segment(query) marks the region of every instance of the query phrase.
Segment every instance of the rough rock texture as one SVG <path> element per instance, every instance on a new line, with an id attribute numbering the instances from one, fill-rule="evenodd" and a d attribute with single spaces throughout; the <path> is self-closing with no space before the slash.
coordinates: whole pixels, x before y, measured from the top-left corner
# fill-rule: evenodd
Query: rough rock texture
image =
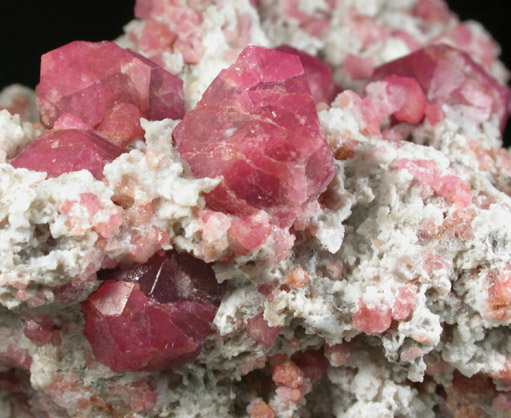
<path id="1" fill-rule="evenodd" d="M 183 80 L 185 119 L 153 120 L 132 96 L 148 98 L 147 90 L 129 90 L 141 79 L 108 56 L 130 100 L 87 100 L 99 117 L 94 127 L 77 114 L 63 113 L 45 133 L 34 111 L 34 95 L 26 89 L 11 86 L 0 95 L 0 417 L 339 417 L 508 417 L 511 406 L 511 154 L 502 147 L 501 130 L 507 114 L 507 71 L 498 60 L 498 46 L 477 22 L 461 23 L 442 0 L 337 1 L 333 0 L 188 1 L 137 0 L 135 17 L 117 43 L 146 57 L 103 43 L 145 74 L 158 66 Z M 100 160 L 98 172 L 76 158 L 60 176 L 14 167 L 24 155 L 47 163 L 71 137 L 66 135 L 38 158 L 30 151 L 42 142 L 70 131 L 113 141 L 126 152 Z M 257 162 L 242 176 L 232 177 L 232 163 Z M 330 91 L 334 85 L 317 59 L 329 66 L 341 90 Z M 267 49 L 283 45 L 300 50 L 293 55 Z M 242 192 L 261 189 L 256 205 Z M 327 98 L 313 100 L 317 83 Z M 233 192 L 230 199 L 219 199 L 219 193 Z M 262 183 L 262 171 L 273 178 Z M 105 87 L 102 76 L 94 88 Z M 278 205 L 270 198 L 277 189 Z M 138 122 L 126 129 L 125 120 Z M 325 77 L 309 77 L 316 70 Z"/>

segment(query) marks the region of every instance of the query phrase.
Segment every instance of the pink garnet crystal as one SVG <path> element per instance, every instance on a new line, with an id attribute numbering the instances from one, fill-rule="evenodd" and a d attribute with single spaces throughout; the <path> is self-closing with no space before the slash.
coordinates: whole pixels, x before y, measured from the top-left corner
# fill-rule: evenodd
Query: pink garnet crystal
<path id="1" fill-rule="evenodd" d="M 146 263 L 110 274 L 104 284 L 81 305 L 85 323 L 84 333 L 90 344 L 97 360 L 117 372 L 145 370 L 149 371 L 169 369 L 193 361 L 199 355 L 223 296 L 224 288 L 217 283 L 214 273 L 209 265 L 185 253 L 181 254 L 172 251 L 163 255 L 157 254 Z"/>
<path id="2" fill-rule="evenodd" d="M 75 129 L 67 129 L 63 130 L 50 130 L 46 131 L 24 149 L 10 162 L 16 168 L 24 168 L 36 171 L 46 172 L 50 178 L 59 176 L 66 173 L 83 170 L 89 170 L 96 179 L 102 179 L 104 166 L 112 161 L 125 151 L 121 148 L 102 138 L 92 133 Z"/>
<path id="3" fill-rule="evenodd" d="M 298 56 L 264 48 L 249 46 L 243 50 L 234 64 L 221 72 L 206 91 L 195 109 L 187 113 L 173 133 L 181 156 L 190 166 L 194 175 L 201 178 L 223 176 L 223 180 L 217 188 L 206 196 L 208 205 L 215 209 L 241 216 L 249 216 L 260 210 L 266 210 L 272 217 L 272 222 L 282 227 L 291 225 L 307 203 L 324 191 L 335 173 L 333 159 L 320 126 L 314 103 L 301 61 Z"/>
<path id="4" fill-rule="evenodd" d="M 338 90 L 334 83 L 332 71 L 329 66 L 320 60 L 304 52 L 298 50 L 286 45 L 282 45 L 276 50 L 283 52 L 296 55 L 300 57 L 311 91 L 315 103 L 319 103 L 323 102 L 329 104 L 333 101 Z"/>
<path id="5" fill-rule="evenodd" d="M 108 127 L 116 126 L 116 117 L 120 118 L 120 124 L 124 125 L 128 121 L 138 126 L 140 116 L 153 120 L 160 120 L 166 118 L 181 119 L 184 114 L 183 84 L 181 80 L 166 71 L 153 62 L 132 51 L 123 49 L 111 42 L 103 42 L 95 43 L 76 41 L 43 55 L 41 61 L 40 83 L 37 87 L 36 92 L 41 122 L 50 129 L 61 114 L 68 113 L 74 115 L 93 128 L 97 128 L 108 114 Z M 120 104 L 130 104 L 136 106 L 140 114 L 135 119 L 126 120 L 126 107 Z M 136 131 L 136 127 L 128 129 L 124 126 L 119 135 Z M 127 142 L 132 138 L 120 138 Z M 132 114 L 138 113 L 130 109 Z"/>
<path id="6" fill-rule="evenodd" d="M 416 79 L 430 102 L 439 104 L 462 105 L 478 108 L 478 113 L 497 116 L 500 122 L 500 127 L 503 131 L 507 120 L 510 95 L 508 89 L 502 86 L 490 76 L 465 53 L 446 45 L 437 44 L 428 46 L 416 51 L 409 55 L 383 65 L 375 69 L 371 81 L 382 80 L 389 76 L 409 77 Z"/>

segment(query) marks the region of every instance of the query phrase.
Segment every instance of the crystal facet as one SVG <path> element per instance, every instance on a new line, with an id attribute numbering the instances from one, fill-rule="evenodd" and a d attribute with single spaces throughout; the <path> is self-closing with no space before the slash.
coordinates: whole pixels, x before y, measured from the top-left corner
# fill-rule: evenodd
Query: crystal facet
<path id="1" fill-rule="evenodd" d="M 311 91 L 315 103 L 321 103 L 321 102 L 329 104 L 333 101 L 337 92 L 337 88 L 333 79 L 333 73 L 329 66 L 319 59 L 308 54 L 286 45 L 282 45 L 276 50 L 283 52 L 299 56 L 300 57 Z"/>
<path id="2" fill-rule="evenodd" d="M 111 162 L 125 151 L 121 148 L 102 138 L 92 133 L 75 129 L 66 129 L 62 130 L 49 130 L 40 135 L 37 139 L 19 153 L 11 162 L 14 167 L 46 172 L 50 178 L 59 176 L 66 173 L 84 170 L 89 170 L 96 179 L 101 179 L 103 175 L 103 169 L 106 164 Z"/>

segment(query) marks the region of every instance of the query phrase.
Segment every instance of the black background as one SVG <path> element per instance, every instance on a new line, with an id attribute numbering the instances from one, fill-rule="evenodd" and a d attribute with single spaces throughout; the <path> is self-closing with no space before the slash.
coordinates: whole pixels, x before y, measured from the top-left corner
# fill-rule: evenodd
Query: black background
<path id="1" fill-rule="evenodd" d="M 37 83 L 39 75 L 39 59 L 42 54 L 74 40 L 98 41 L 114 39 L 122 33 L 122 27 L 133 18 L 133 9 L 135 0 L 12 0 L 0 0 L 0 88 L 13 83 L 20 83 L 33 88 Z M 501 46 L 503 51 L 502 58 L 507 67 L 511 69 L 511 0 L 486 0 L 482 2 L 467 0 L 448 0 L 451 9 L 459 15 L 462 20 L 473 19 L 481 22 L 490 32 Z M 506 143 L 511 144 L 511 126 L 506 131 Z"/>

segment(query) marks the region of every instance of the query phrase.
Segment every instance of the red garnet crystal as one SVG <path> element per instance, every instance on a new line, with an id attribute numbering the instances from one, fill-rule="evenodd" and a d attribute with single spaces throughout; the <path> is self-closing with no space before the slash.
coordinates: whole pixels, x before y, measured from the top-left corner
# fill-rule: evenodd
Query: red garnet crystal
<path id="1" fill-rule="evenodd" d="M 303 66 L 298 56 L 259 47 L 250 46 L 244 49 L 234 64 L 221 72 L 206 91 L 195 109 L 187 113 L 174 132 L 176 143 L 181 156 L 190 166 L 194 175 L 201 178 L 223 176 L 223 180 L 217 188 L 206 196 L 208 205 L 215 209 L 244 217 L 253 214 L 259 210 L 266 210 L 272 217 L 272 222 L 283 227 L 291 225 L 306 204 L 323 192 L 334 175 L 335 169 L 332 156 L 322 132 Z"/>
<path id="2" fill-rule="evenodd" d="M 123 149 L 92 133 L 75 129 L 67 129 L 63 130 L 47 130 L 17 155 L 11 162 L 14 167 L 46 172 L 49 177 L 57 177 L 62 174 L 86 169 L 97 179 L 102 179 L 104 165 L 109 163 L 123 153 Z"/>
<path id="3" fill-rule="evenodd" d="M 223 287 L 218 284 L 213 271 L 209 265 L 185 253 L 181 254 L 172 251 L 164 255 L 156 254 L 147 263 L 111 274 L 105 282 L 82 306 L 85 323 L 84 333 L 90 344 L 97 360 L 117 372 L 145 370 L 149 371 L 167 369 L 193 361 L 199 355 L 206 337 L 211 333 L 210 328 L 223 295 Z"/>
<path id="4" fill-rule="evenodd" d="M 490 76 L 465 53 L 446 45 L 436 44 L 418 50 L 409 55 L 376 68 L 370 81 L 382 80 L 389 76 L 409 77 L 416 79 L 430 102 L 440 104 L 463 105 L 477 108 L 479 113 L 491 114 L 497 115 L 500 122 L 500 127 L 503 131 L 508 115 L 508 108 L 510 96 L 508 89 L 502 86 Z"/>
<path id="5" fill-rule="evenodd" d="M 141 116 L 154 120 L 160 120 L 166 118 L 181 119 L 184 113 L 184 105 L 182 81 L 153 62 L 132 51 L 125 50 L 110 42 L 93 43 L 76 41 L 41 56 L 41 78 L 36 90 L 41 122 L 50 129 L 61 114 L 68 113 L 74 115 L 91 127 L 96 128 L 103 122 L 108 124 L 107 133 L 120 136 L 135 132 Z M 130 119 L 126 118 L 127 107 L 120 104 L 130 104 L 136 106 L 140 114 L 129 108 L 129 112 L 137 117 Z M 119 125 L 123 125 L 121 133 L 111 132 L 112 127 L 116 126 L 116 118 L 120 119 Z M 135 126 L 129 129 L 124 126 L 128 121 Z M 121 140 L 128 142 L 132 139 L 122 137 Z M 108 115 L 108 121 L 104 122 L 105 115 Z"/>
<path id="6" fill-rule="evenodd" d="M 300 57 L 311 91 L 315 103 L 319 103 L 323 102 L 329 104 L 334 100 L 338 89 L 334 83 L 332 71 L 329 66 L 322 61 L 315 57 L 286 45 L 282 45 L 276 50 L 283 52 L 296 55 Z"/>

